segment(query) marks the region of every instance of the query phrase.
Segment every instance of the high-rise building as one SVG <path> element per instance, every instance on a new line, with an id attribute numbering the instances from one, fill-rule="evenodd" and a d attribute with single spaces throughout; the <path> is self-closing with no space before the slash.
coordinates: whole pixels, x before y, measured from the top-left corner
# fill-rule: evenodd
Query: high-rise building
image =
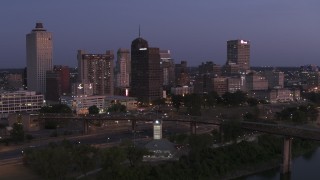
<path id="1" fill-rule="evenodd" d="M 39 92 L 45 95 L 46 91 L 46 71 L 52 70 L 53 47 L 52 42 L 52 33 L 48 32 L 44 29 L 43 24 L 38 22 L 35 28 L 30 33 L 26 35 L 26 43 L 27 65 L 27 86 L 28 90 L 33 91 Z"/>
<path id="2" fill-rule="evenodd" d="M 234 63 L 238 65 L 241 72 L 244 72 L 250 69 L 250 42 L 245 40 L 231 40 L 227 41 L 227 64 Z"/>
<path id="3" fill-rule="evenodd" d="M 160 67 L 160 59 L 159 48 L 149 48 L 147 41 L 140 37 L 132 41 L 131 48 L 131 91 L 130 96 L 137 97 L 138 101 L 145 103 L 150 103 L 154 100 L 162 97 L 162 84 L 161 80 L 162 74 Z"/>
<path id="4" fill-rule="evenodd" d="M 130 82 L 131 64 L 131 60 L 130 51 L 127 49 L 120 48 L 117 52 L 117 59 L 115 69 L 115 75 L 116 77 L 115 86 L 121 88 L 129 87 L 130 86 Z"/>
<path id="5" fill-rule="evenodd" d="M 46 90 L 47 88 L 46 99 L 48 100 L 55 101 L 59 101 L 60 96 L 70 94 L 70 89 L 71 85 L 70 84 L 70 70 L 68 66 L 54 66 L 53 71 L 47 71 L 46 76 Z"/>
<path id="6" fill-rule="evenodd" d="M 174 86 L 175 82 L 175 77 L 174 70 L 175 66 L 174 61 L 171 57 L 171 53 L 170 50 L 160 50 L 160 60 L 161 68 L 163 72 L 163 77 L 162 81 L 164 86 L 170 87 Z"/>
<path id="7" fill-rule="evenodd" d="M 175 77 L 176 85 L 179 86 L 188 86 L 190 84 L 190 80 L 189 73 L 187 65 L 187 61 L 181 61 L 181 63 L 179 64 L 175 64 Z"/>
<path id="8" fill-rule="evenodd" d="M 113 95 L 114 93 L 114 88 L 113 81 L 114 83 L 113 74 L 114 76 L 113 70 L 113 66 L 114 56 L 113 51 L 108 51 L 107 50 L 105 54 L 87 54 L 82 50 L 78 50 L 78 56 L 77 54 L 78 62 L 78 74 L 79 82 L 86 83 L 92 83 L 93 93 L 95 95 Z"/>

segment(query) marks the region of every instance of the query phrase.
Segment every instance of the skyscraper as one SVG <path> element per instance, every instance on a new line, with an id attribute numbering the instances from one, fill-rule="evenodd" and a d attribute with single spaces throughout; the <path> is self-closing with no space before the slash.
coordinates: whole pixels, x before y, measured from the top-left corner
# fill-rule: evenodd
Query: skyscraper
<path id="1" fill-rule="evenodd" d="M 117 58 L 115 70 L 116 80 L 116 87 L 124 88 L 130 86 L 130 82 L 131 64 L 131 60 L 130 51 L 127 49 L 120 48 L 117 52 Z"/>
<path id="2" fill-rule="evenodd" d="M 174 61 L 171 57 L 171 53 L 170 50 L 160 50 L 160 62 L 163 73 L 163 77 L 162 82 L 163 80 L 163 86 L 169 87 L 170 90 L 170 87 L 174 86 L 175 82 L 175 77 L 174 70 L 175 66 Z"/>
<path id="3" fill-rule="evenodd" d="M 131 91 L 130 95 L 138 98 L 138 102 L 139 101 L 146 103 L 150 103 L 154 100 L 162 97 L 162 84 L 161 80 L 162 74 L 160 67 L 160 59 L 159 48 L 149 48 L 147 41 L 140 37 L 132 41 L 131 48 Z"/>
<path id="4" fill-rule="evenodd" d="M 26 42 L 27 64 L 27 84 L 28 90 L 39 92 L 45 95 L 46 91 L 46 71 L 52 70 L 53 47 L 52 42 L 52 33 L 48 32 L 44 28 L 42 23 L 38 22 L 35 28 L 30 33 L 26 35 Z"/>
<path id="5" fill-rule="evenodd" d="M 113 66 L 114 56 L 113 51 L 108 51 L 107 50 L 105 54 L 87 54 L 82 50 L 78 50 L 78 56 L 77 54 L 78 62 L 78 74 L 79 82 L 86 83 L 92 83 L 93 90 L 93 94 L 96 95 L 112 95 L 114 94 L 113 75 Z"/>
<path id="6" fill-rule="evenodd" d="M 239 67 L 240 72 L 245 72 L 245 71 L 250 69 L 250 42 L 245 40 L 230 40 L 228 41 L 227 42 L 227 64 L 231 64 L 234 63 L 238 65 Z"/>

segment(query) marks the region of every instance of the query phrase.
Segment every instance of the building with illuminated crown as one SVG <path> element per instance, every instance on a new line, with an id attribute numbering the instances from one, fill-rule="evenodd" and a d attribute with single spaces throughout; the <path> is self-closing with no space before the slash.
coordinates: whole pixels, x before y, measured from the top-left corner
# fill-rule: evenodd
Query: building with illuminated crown
<path id="1" fill-rule="evenodd" d="M 138 101 L 145 103 L 150 103 L 154 100 L 162 97 L 162 83 L 161 81 L 162 77 L 162 73 L 160 67 L 160 59 L 159 48 L 149 48 L 147 41 L 140 37 L 132 41 L 131 48 L 131 91 L 130 96 L 137 97 Z"/>
<path id="2" fill-rule="evenodd" d="M 234 63 L 238 65 L 239 67 L 240 72 L 245 72 L 250 69 L 250 42 L 245 40 L 230 40 L 228 41 L 227 42 L 227 63 L 225 64 L 230 64 Z"/>

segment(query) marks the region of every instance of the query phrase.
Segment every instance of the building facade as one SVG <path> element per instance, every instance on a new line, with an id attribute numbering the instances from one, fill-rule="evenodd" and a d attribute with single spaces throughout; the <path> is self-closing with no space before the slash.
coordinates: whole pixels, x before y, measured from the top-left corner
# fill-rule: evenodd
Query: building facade
<path id="1" fill-rule="evenodd" d="M 191 94 L 194 93 L 194 88 L 193 86 L 189 87 L 188 86 L 185 86 L 181 87 L 172 87 L 171 90 L 171 94 L 176 95 L 181 95 L 183 96 L 187 94 Z"/>
<path id="2" fill-rule="evenodd" d="M 175 73 L 176 85 L 179 86 L 189 86 L 190 84 L 190 78 L 188 69 L 187 65 L 187 61 L 181 61 L 181 63 L 179 64 L 175 64 Z"/>
<path id="3" fill-rule="evenodd" d="M 162 74 L 160 67 L 160 59 L 159 48 L 149 48 L 147 41 L 139 37 L 132 41 L 131 48 L 131 91 L 130 96 L 137 97 L 138 101 L 145 103 L 150 103 L 154 100 L 162 97 L 162 84 L 161 80 Z"/>
<path id="4" fill-rule="evenodd" d="M 266 71 L 265 70 L 264 75 L 268 81 L 268 84 L 269 88 L 284 88 L 284 74 L 283 72 L 275 71 Z"/>
<path id="5" fill-rule="evenodd" d="M 61 96 L 61 103 L 64 104 L 68 105 L 76 114 L 88 114 L 89 112 L 88 108 L 91 106 L 95 105 L 96 106 L 99 108 L 100 112 L 104 112 L 104 111 L 106 108 L 106 104 L 105 100 L 106 96 L 91 96 L 83 95 L 80 95 L 76 96 Z"/>
<path id="6" fill-rule="evenodd" d="M 28 90 L 37 92 L 45 95 L 46 91 L 46 71 L 52 70 L 53 47 L 52 38 L 52 33 L 48 32 L 44 28 L 42 23 L 36 23 L 36 27 L 30 33 L 26 35 L 26 42 L 27 64 L 27 86 Z"/>
<path id="7" fill-rule="evenodd" d="M 115 86 L 121 88 L 125 88 L 130 86 L 130 82 L 131 66 L 131 60 L 130 51 L 127 49 L 120 48 L 117 52 L 117 59 L 115 69 L 115 74 L 116 78 L 115 83 L 116 81 Z"/>
<path id="8" fill-rule="evenodd" d="M 59 101 L 60 96 L 70 94 L 70 72 L 69 67 L 65 66 L 54 66 L 53 70 L 51 71 L 47 71 L 46 74 L 46 86 L 47 92 L 45 98 L 46 96 L 46 100 L 55 101 Z"/>
<path id="9" fill-rule="evenodd" d="M 42 94 L 38 94 L 37 95 L 35 91 L 17 91 L 13 92 L 1 92 L 0 95 L 0 112 L 2 116 L 3 117 L 4 117 L 11 113 L 24 112 L 29 112 L 36 111 L 40 110 L 44 103 L 44 97 Z"/>
<path id="10" fill-rule="evenodd" d="M 231 40 L 227 41 L 227 64 L 234 63 L 238 65 L 241 72 L 244 72 L 250 69 L 250 42 L 245 40 Z"/>
<path id="11" fill-rule="evenodd" d="M 160 53 L 160 60 L 161 68 L 163 72 L 163 78 L 162 83 L 163 81 L 163 86 L 171 88 L 169 87 L 171 87 L 175 85 L 175 75 L 174 70 L 175 66 L 174 61 L 171 57 L 171 53 L 170 50 L 161 50 Z"/>
<path id="12" fill-rule="evenodd" d="M 259 74 L 255 73 L 248 73 L 250 74 L 246 75 L 246 89 L 247 91 L 258 90 L 267 90 L 268 88 L 268 80 L 263 76 Z"/>
<path id="13" fill-rule="evenodd" d="M 237 91 L 243 91 L 243 93 L 246 89 L 245 77 L 243 76 L 239 76 L 241 77 L 229 77 L 227 78 L 228 88 L 228 92 L 233 93 Z"/>
<path id="14" fill-rule="evenodd" d="M 260 90 L 258 90 L 250 91 L 248 95 L 249 95 L 249 97 L 255 98 L 260 100 L 264 100 L 270 103 L 287 102 L 298 101 L 301 99 L 299 90 L 293 90 L 285 88 L 280 88 L 278 89 Z"/>
<path id="15" fill-rule="evenodd" d="M 220 95 L 220 96 L 224 94 L 228 91 L 228 82 L 226 77 L 218 77 L 210 79 L 212 80 L 213 91 L 218 92 L 216 93 Z"/>
<path id="16" fill-rule="evenodd" d="M 114 55 L 112 51 L 108 51 L 107 50 L 105 54 L 88 54 L 84 51 L 82 50 L 78 50 L 78 56 L 77 54 L 78 62 L 78 74 L 79 82 L 84 83 L 91 83 L 93 88 L 93 91 L 94 95 L 113 95 L 114 93 L 114 87 L 113 68 Z"/>
<path id="17" fill-rule="evenodd" d="M 93 94 L 93 87 L 91 83 L 73 83 L 71 86 L 71 95 L 74 96 L 78 96 L 83 95 L 92 96 Z"/>

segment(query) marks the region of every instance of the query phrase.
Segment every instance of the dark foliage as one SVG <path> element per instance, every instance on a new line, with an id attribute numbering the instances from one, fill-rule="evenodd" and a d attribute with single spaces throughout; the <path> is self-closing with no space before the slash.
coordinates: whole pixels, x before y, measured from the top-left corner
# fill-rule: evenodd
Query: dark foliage
<path id="1" fill-rule="evenodd" d="M 72 113 L 72 111 L 69 106 L 68 106 L 65 104 L 54 104 L 56 105 L 46 106 L 45 106 L 40 109 L 40 113 L 62 113 L 67 114 Z"/>

